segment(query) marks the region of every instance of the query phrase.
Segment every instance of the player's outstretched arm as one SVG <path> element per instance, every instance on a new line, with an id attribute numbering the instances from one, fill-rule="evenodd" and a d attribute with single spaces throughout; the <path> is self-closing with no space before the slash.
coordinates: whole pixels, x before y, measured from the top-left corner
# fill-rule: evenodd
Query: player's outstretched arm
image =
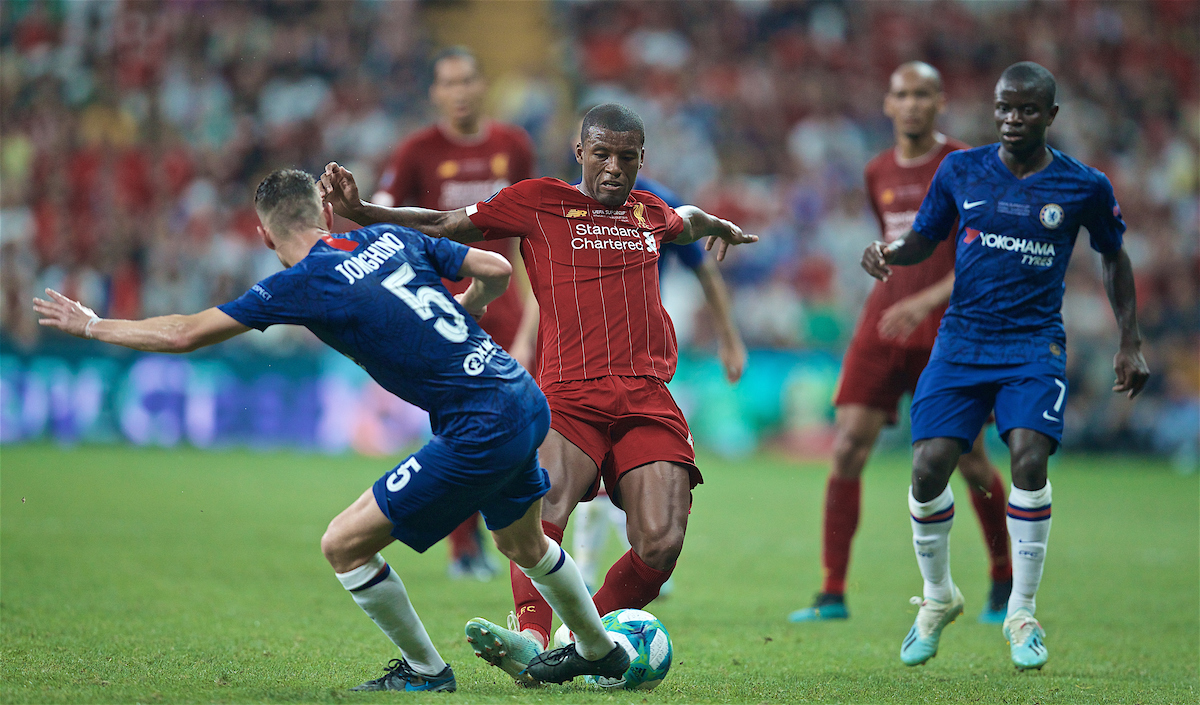
<path id="1" fill-rule="evenodd" d="M 674 209 L 683 220 L 685 225 L 683 230 L 673 242 L 679 245 L 684 245 L 707 237 L 705 249 L 710 250 L 719 239 L 721 243 L 717 251 L 716 259 L 721 262 L 724 258 L 729 246 L 757 242 L 759 236 L 746 234 L 736 225 L 731 222 L 711 215 L 696 206 L 687 205 Z"/>
<path id="2" fill-rule="evenodd" d="M 1115 252 L 1103 254 L 1104 283 L 1120 332 L 1119 350 L 1114 358 L 1114 369 L 1116 376 L 1113 392 L 1126 392 L 1129 399 L 1137 396 L 1145 386 L 1149 376 L 1149 370 L 1141 351 L 1141 338 L 1136 316 L 1136 292 L 1131 263 L 1126 252 L 1121 248 Z"/>
<path id="3" fill-rule="evenodd" d="M 49 300 L 34 298 L 34 309 L 40 315 L 39 324 L 77 336 L 149 352 L 184 353 L 225 340 L 250 329 L 218 309 L 212 308 L 193 315 L 171 315 L 139 320 L 102 319 L 89 308 L 51 289 L 45 289 Z"/>
<path id="4" fill-rule="evenodd" d="M 889 244 L 878 241 L 873 242 L 866 248 L 860 263 L 864 270 L 872 276 L 886 282 L 893 272 L 889 265 L 910 265 L 922 262 L 932 254 L 938 243 L 911 229 L 905 235 Z"/>
<path id="5" fill-rule="evenodd" d="M 463 243 L 477 242 L 483 239 L 483 233 L 472 223 L 465 210 L 441 211 L 411 207 L 390 208 L 361 200 L 357 185 L 351 172 L 335 162 L 330 162 L 318 182 L 318 190 L 323 199 L 333 206 L 335 213 L 360 225 L 369 225 L 379 223 L 389 223 L 411 228 L 433 237 L 444 237 Z"/>
<path id="6" fill-rule="evenodd" d="M 717 267 L 711 260 L 704 259 L 694 271 L 702 287 L 707 304 L 712 312 L 718 336 L 718 353 L 729 382 L 736 383 L 742 375 L 746 363 L 747 353 L 744 343 L 733 319 L 731 303 L 727 287 Z"/>
<path id="7" fill-rule="evenodd" d="M 501 255 L 485 250 L 472 248 L 468 252 L 459 271 L 459 276 L 472 277 L 472 282 L 467 290 L 455 296 L 456 300 L 477 320 L 485 314 L 487 305 L 504 293 L 509 283 L 512 273 L 512 265 Z"/>

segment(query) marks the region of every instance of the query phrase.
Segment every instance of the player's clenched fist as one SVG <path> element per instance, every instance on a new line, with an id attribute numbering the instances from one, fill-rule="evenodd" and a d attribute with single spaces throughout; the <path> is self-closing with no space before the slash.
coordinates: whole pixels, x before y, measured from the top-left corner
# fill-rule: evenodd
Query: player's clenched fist
<path id="1" fill-rule="evenodd" d="M 883 242 L 875 241 L 866 248 L 862 257 L 861 264 L 862 268 L 873 277 L 886 282 L 893 272 L 887 265 L 887 256 L 891 252 Z"/>
<path id="2" fill-rule="evenodd" d="M 350 218 L 351 214 L 357 209 L 361 202 L 357 185 L 351 171 L 334 162 L 330 162 L 326 167 L 318 183 L 318 190 L 322 198 L 333 206 L 335 213 L 343 217 Z"/>

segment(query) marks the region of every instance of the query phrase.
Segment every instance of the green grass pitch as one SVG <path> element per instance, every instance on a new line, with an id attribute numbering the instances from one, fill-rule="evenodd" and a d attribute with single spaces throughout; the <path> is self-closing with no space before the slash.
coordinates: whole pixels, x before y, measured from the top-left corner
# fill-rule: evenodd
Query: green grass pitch
<path id="1" fill-rule="evenodd" d="M 390 466 L 379 460 L 280 453 L 171 451 L 32 446 L 3 448 L 0 601 L 0 703 L 213 702 L 746 702 L 1197 703 L 1200 650 L 1200 488 L 1195 477 L 1174 476 L 1164 465 L 1138 459 L 1066 457 L 1054 463 L 1055 516 L 1038 613 L 1048 631 L 1049 665 L 1041 672 L 1015 673 L 999 628 L 974 622 L 988 588 L 980 530 L 967 502 L 961 502 L 952 542 L 954 576 L 967 597 L 967 614 L 944 632 L 940 654 L 923 668 L 907 669 L 898 660 L 898 647 L 915 614 L 906 599 L 920 590 L 906 511 L 907 457 L 877 457 L 868 468 L 848 595 L 852 619 L 846 623 L 791 625 L 784 616 L 809 602 L 818 585 L 819 523 L 826 468 L 761 455 L 735 462 L 701 457 L 707 483 L 698 489 L 674 595 L 649 607 L 672 631 L 676 661 L 666 681 L 653 693 L 603 693 L 568 684 L 524 691 L 474 657 L 461 636 L 464 622 L 477 614 L 502 622 L 511 605 L 507 582 L 449 582 L 442 545 L 421 556 L 397 544 L 384 553 L 403 579 L 437 646 L 456 669 L 460 691 L 453 695 L 357 694 L 346 689 L 376 675 L 395 651 L 340 587 L 318 551 L 325 524 Z"/>

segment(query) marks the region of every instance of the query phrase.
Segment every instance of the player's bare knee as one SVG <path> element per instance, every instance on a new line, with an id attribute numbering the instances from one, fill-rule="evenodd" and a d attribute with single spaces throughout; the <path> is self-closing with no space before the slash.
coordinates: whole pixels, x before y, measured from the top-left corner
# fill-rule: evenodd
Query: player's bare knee
<path id="1" fill-rule="evenodd" d="M 321 549 L 324 556 L 336 572 L 346 572 L 352 568 L 346 566 L 349 562 L 343 537 L 337 525 L 337 518 L 330 523 L 321 540 Z"/>
<path id="2" fill-rule="evenodd" d="M 851 431 L 838 432 L 835 442 L 832 467 L 833 474 L 842 479 L 856 479 L 860 477 L 873 445 L 873 440 L 862 434 L 857 434 Z"/>
<path id="3" fill-rule="evenodd" d="M 1047 481 L 1047 475 L 1048 457 L 1034 449 L 1019 453 L 1014 453 L 1011 462 L 1011 471 L 1013 484 L 1019 488 L 1034 492 L 1044 487 Z"/>
<path id="4" fill-rule="evenodd" d="M 914 445 L 914 456 L 912 476 L 913 497 L 922 502 L 929 501 L 940 494 L 949 482 L 949 478 L 958 460 L 957 448 L 947 443 L 926 442 Z M 946 439 L 933 439 L 937 441 Z"/>
<path id="5" fill-rule="evenodd" d="M 543 499 L 541 517 L 542 521 L 550 523 L 556 526 L 565 526 L 575 505 L 573 502 L 569 504 L 562 501 L 562 497 L 556 497 L 556 501 L 551 501 L 549 494 Z"/>
<path id="6" fill-rule="evenodd" d="M 667 570 L 675 564 L 681 553 L 684 541 L 684 531 L 680 528 L 672 528 L 663 532 L 659 532 L 645 540 L 641 541 L 639 546 L 634 547 L 635 552 L 645 564 L 657 570 Z"/>
<path id="7" fill-rule="evenodd" d="M 536 565 L 541 560 L 545 553 L 545 547 L 540 542 L 532 540 L 516 540 L 512 537 L 508 537 L 494 534 L 493 537 L 497 550 L 509 560 L 524 568 L 530 568 Z"/>

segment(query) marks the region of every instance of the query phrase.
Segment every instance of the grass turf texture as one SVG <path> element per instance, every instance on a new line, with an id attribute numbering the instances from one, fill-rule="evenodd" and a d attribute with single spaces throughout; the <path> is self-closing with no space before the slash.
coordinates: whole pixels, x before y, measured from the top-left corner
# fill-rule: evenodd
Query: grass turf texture
<path id="1" fill-rule="evenodd" d="M 504 674 L 473 657 L 461 634 L 466 619 L 478 615 L 502 622 L 511 605 L 506 578 L 484 584 L 446 579 L 444 545 L 420 556 L 397 544 L 384 553 L 403 579 L 435 643 L 458 673 L 457 695 L 352 694 L 346 689 L 376 675 L 396 652 L 338 584 L 317 547 L 325 525 L 388 467 L 379 460 L 272 453 L 172 451 L 30 446 L 3 448 L 0 702 L 8 703 L 209 702 L 727 702 L 840 702 L 1167 703 L 1198 702 L 1200 551 L 1197 478 L 1172 475 L 1162 464 L 1134 459 L 1067 457 L 1054 463 L 1055 518 L 1038 612 L 1048 631 L 1051 660 L 1042 672 L 1015 673 L 999 628 L 974 622 L 987 591 L 986 564 L 978 527 L 959 480 L 954 483 L 961 500 L 951 548 L 954 573 L 968 600 L 966 615 L 945 631 L 939 656 L 920 669 L 901 666 L 897 649 L 915 614 L 906 598 L 921 591 L 904 501 L 908 460 L 902 456 L 876 458 L 868 468 L 848 595 L 852 618 L 844 623 L 793 625 L 784 620 L 790 610 L 807 605 L 819 582 L 819 526 L 826 467 L 762 456 L 735 462 L 701 458 L 708 483 L 698 489 L 674 596 L 649 606 L 672 633 L 676 659 L 669 678 L 653 693 L 598 693 L 573 685 L 520 691 Z"/>

